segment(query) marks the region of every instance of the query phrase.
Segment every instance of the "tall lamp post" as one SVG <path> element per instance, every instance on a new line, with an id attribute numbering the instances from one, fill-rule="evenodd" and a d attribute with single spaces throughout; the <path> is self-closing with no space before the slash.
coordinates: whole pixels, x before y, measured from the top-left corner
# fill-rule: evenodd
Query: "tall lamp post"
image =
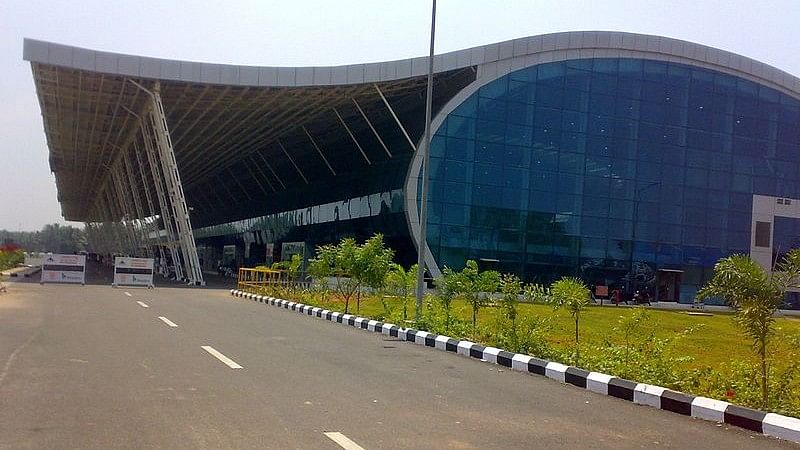
<path id="1" fill-rule="evenodd" d="M 638 218 L 639 204 L 639 197 L 642 192 L 654 186 L 661 185 L 661 181 L 654 181 L 636 189 L 634 195 L 632 233 L 630 255 L 630 273 L 633 279 L 632 281 L 632 285 L 634 293 L 637 287 L 636 275 L 633 270 L 634 250 Z"/>
<path id="2" fill-rule="evenodd" d="M 429 179 L 429 168 L 430 154 L 433 76 L 433 67 L 436 11 L 436 0 L 432 0 L 432 7 L 429 56 L 426 101 L 425 126 L 424 144 L 421 149 L 423 160 L 421 171 L 422 178 L 419 235 L 417 241 L 418 257 L 417 268 L 415 320 L 419 320 L 421 311 L 424 291 L 425 255 L 427 228 L 427 199 Z"/>

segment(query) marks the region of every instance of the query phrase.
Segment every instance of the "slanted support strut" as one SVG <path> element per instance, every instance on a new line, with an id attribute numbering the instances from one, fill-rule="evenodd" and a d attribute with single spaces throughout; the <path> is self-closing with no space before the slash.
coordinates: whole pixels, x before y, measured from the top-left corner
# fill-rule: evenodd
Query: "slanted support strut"
<path id="1" fill-rule="evenodd" d="M 139 87 L 149 94 L 151 106 L 148 114 L 156 143 L 163 170 L 163 174 L 171 205 L 179 241 L 184 259 L 187 280 L 190 284 L 201 285 L 205 284 L 192 230 L 189 213 L 177 165 L 160 94 L 160 83 L 156 82 L 152 92 L 139 85 Z"/>

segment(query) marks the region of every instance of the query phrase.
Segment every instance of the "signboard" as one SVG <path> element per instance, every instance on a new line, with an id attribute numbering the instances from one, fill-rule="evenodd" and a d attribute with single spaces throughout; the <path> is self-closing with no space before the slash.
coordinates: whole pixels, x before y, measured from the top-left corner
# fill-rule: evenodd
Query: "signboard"
<path id="1" fill-rule="evenodd" d="M 154 260 L 150 258 L 115 257 L 113 286 L 145 286 L 149 288 L 153 287 Z"/>
<path id="2" fill-rule="evenodd" d="M 86 259 L 85 255 L 46 254 L 43 259 L 41 284 L 48 283 L 76 283 L 85 284 L 85 275 Z"/>
<path id="3" fill-rule="evenodd" d="M 24 256 L 24 265 L 34 267 L 38 266 L 42 266 L 44 262 L 44 253 L 32 253 L 34 252 L 28 253 L 26 252 Z"/>
<path id="4" fill-rule="evenodd" d="M 266 244 L 265 245 L 265 264 L 268 266 L 272 266 L 270 265 L 274 262 L 274 258 L 275 244 L 271 242 Z"/>
<path id="5" fill-rule="evenodd" d="M 223 248 L 223 267 L 232 267 L 235 263 L 236 245 L 225 245 Z"/>

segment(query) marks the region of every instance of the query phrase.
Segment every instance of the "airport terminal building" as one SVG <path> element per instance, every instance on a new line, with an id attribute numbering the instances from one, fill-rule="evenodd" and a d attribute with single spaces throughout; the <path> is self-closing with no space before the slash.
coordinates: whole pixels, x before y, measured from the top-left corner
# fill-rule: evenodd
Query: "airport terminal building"
<path id="1" fill-rule="evenodd" d="M 716 260 L 732 253 L 749 253 L 765 266 L 800 240 L 800 79 L 768 65 L 732 53 L 676 39 L 618 32 L 568 32 L 525 38 L 439 55 L 434 60 L 433 113 L 426 263 L 434 277 L 445 266 L 460 268 L 468 258 L 487 268 L 516 273 L 524 279 L 546 282 L 563 275 L 578 275 L 589 283 L 650 290 L 659 300 L 691 302 L 697 289 L 710 278 Z M 298 252 L 311 256 L 316 245 L 381 232 L 406 265 L 415 261 L 424 120 L 427 58 L 332 67 L 255 67 L 186 62 L 109 53 L 26 39 L 23 57 L 31 62 L 64 218 L 87 223 L 92 246 L 100 251 L 151 254 L 177 262 L 186 278 L 193 281 L 222 260 L 250 266 Z"/>

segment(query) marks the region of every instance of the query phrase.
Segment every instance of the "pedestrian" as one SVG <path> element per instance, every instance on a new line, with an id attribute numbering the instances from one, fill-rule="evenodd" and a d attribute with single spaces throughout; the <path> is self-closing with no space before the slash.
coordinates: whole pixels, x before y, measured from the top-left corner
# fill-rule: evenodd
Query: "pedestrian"
<path id="1" fill-rule="evenodd" d="M 622 296 L 620 291 L 618 287 L 612 291 L 612 299 L 616 306 L 618 306 L 622 299 L 621 298 Z"/>

